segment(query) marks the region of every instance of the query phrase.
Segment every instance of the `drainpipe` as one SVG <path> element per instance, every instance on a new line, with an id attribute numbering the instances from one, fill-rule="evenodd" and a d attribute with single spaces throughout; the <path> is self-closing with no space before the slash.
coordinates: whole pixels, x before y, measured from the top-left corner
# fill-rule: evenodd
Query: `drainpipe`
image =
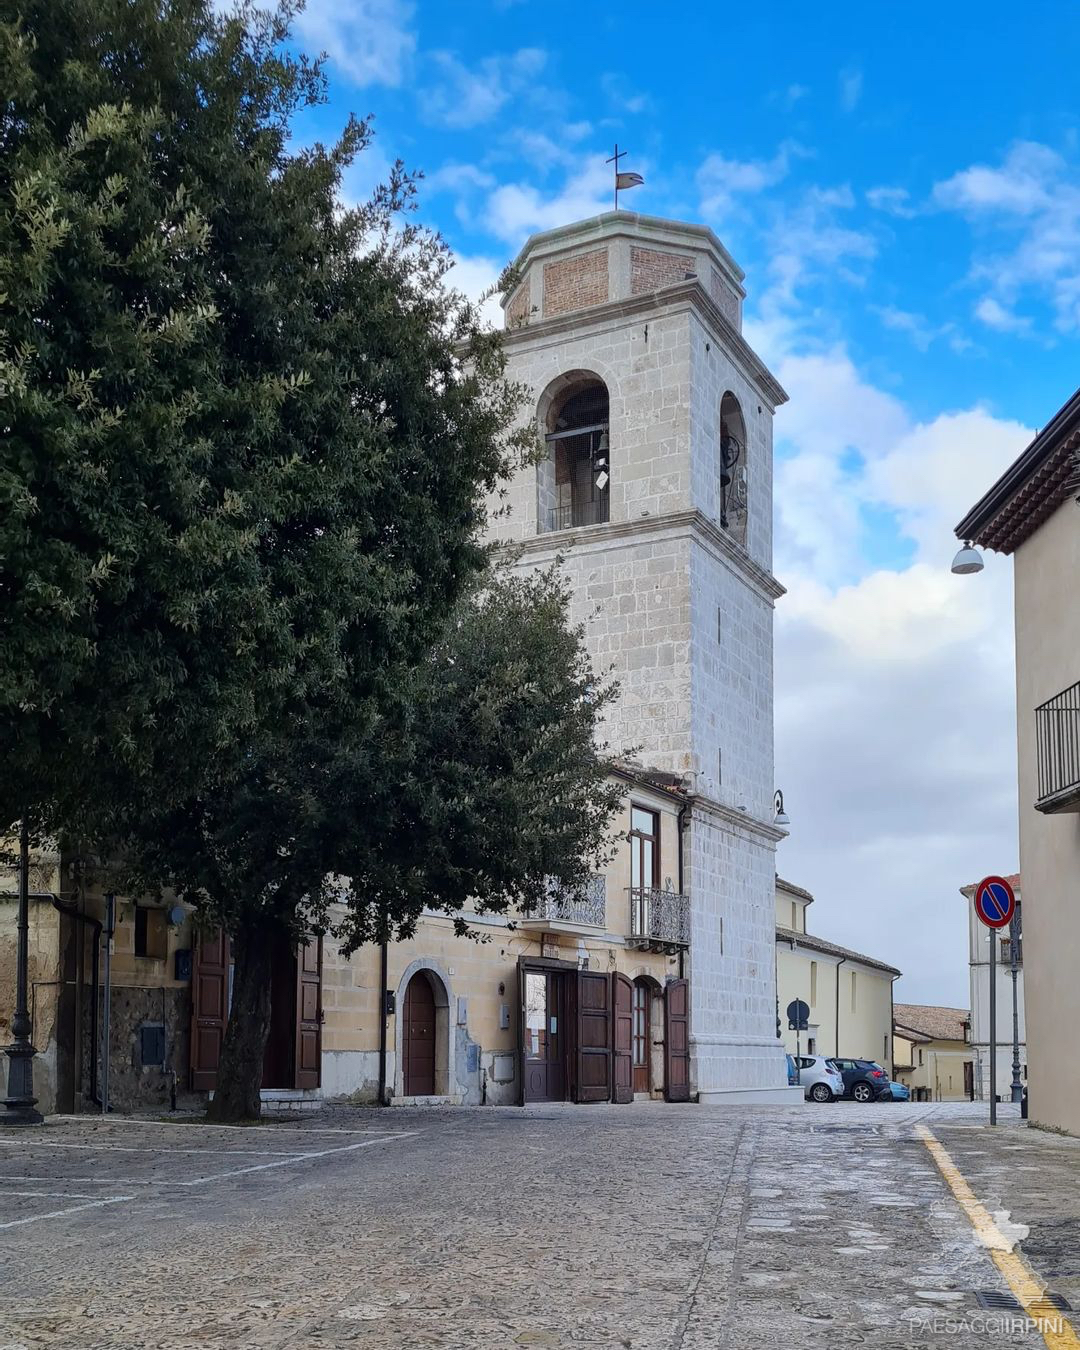
<path id="1" fill-rule="evenodd" d="M 895 1057 L 894 1048 L 895 1004 L 895 981 L 900 976 L 893 976 L 890 981 L 890 1014 L 889 1037 L 889 1058 L 890 1062 L 886 1067 L 889 1073 L 890 1079 L 894 1078 Z"/>
<path id="2" fill-rule="evenodd" d="M 839 1057 L 839 1033 L 840 979 L 839 974 L 840 966 L 846 962 L 847 958 L 841 958 L 836 967 L 836 983 L 835 992 L 836 996 L 835 1001 L 836 1008 L 835 1019 L 835 1029 L 836 1045 L 834 1054 Z"/>
<path id="3" fill-rule="evenodd" d="M 677 858 L 678 888 L 681 897 L 684 893 L 684 863 L 683 836 L 685 828 L 685 819 L 690 807 L 690 803 L 684 803 L 680 808 L 677 814 L 677 835 L 678 839 Z M 684 949 L 680 948 L 678 956 L 678 976 L 680 980 L 684 978 Z"/>
<path id="4" fill-rule="evenodd" d="M 379 1028 L 379 1057 L 378 1102 L 381 1107 L 387 1105 L 386 1092 L 387 1048 L 387 1003 L 386 994 L 388 974 L 388 939 L 384 930 L 380 946 Z"/>
<path id="5" fill-rule="evenodd" d="M 99 920 L 79 910 L 77 906 L 64 903 L 59 898 L 51 896 L 53 906 L 59 912 L 93 929 L 91 995 L 90 1066 L 90 1099 L 95 1105 L 102 1106 L 97 1080 L 98 1058 L 98 1012 L 100 944 L 103 926 Z"/>

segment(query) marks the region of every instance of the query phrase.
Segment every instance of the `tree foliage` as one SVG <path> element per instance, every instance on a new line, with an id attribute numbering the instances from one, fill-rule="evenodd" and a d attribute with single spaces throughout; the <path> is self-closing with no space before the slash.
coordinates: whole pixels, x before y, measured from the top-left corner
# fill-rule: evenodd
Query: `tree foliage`
<path id="1" fill-rule="evenodd" d="M 450 259 L 443 242 L 408 219 L 414 183 L 400 166 L 366 205 L 342 206 L 342 174 L 371 139 L 368 123 L 351 119 L 334 145 L 297 148 L 289 138 L 294 115 L 324 96 L 320 66 L 287 52 L 288 11 L 222 14 L 203 0 L 0 0 L 0 428 L 0 824 L 24 815 L 118 855 L 141 888 L 172 886 L 233 935 L 237 979 L 213 1109 L 220 1119 L 257 1113 L 274 944 L 334 921 L 346 947 L 412 929 L 423 907 L 501 911 L 536 901 L 549 874 L 575 889 L 601 857 L 612 796 L 594 742 L 608 692 L 594 681 L 557 578 L 492 575 L 482 541 L 487 502 L 530 444 L 513 426 L 522 392 L 506 382 L 498 337 L 479 328 L 475 309 L 443 284 Z"/>
<path id="2" fill-rule="evenodd" d="M 424 645 L 435 621 L 484 560 L 477 540 L 484 500 L 517 453 L 504 432 L 516 395 L 502 380 L 497 344 L 478 330 L 472 308 L 440 284 L 450 261 L 443 243 L 402 216 L 413 186 L 400 167 L 371 203 L 347 211 L 340 204 L 341 174 L 369 141 L 369 125 L 352 119 L 335 145 L 293 148 L 289 119 L 324 94 L 319 67 L 282 53 L 288 18 L 249 9 L 225 20 L 204 0 L 2 0 L 0 10 L 0 472 L 0 754 L 5 762 L 0 813 L 5 821 L 69 791 L 68 814 L 88 795 L 83 770 L 121 806 L 196 786 L 211 761 L 223 773 L 260 726 L 348 682 L 375 697 L 389 658 Z"/>

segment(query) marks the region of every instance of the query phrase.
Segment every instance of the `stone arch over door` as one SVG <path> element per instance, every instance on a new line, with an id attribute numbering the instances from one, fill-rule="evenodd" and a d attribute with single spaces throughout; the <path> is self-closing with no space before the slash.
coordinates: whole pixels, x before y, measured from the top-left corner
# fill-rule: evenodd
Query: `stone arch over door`
<path id="1" fill-rule="evenodd" d="M 636 986 L 639 982 L 649 988 L 649 1003 L 650 1094 L 656 1096 L 662 1095 L 665 1085 L 665 986 L 648 967 L 641 966 L 629 973 Z"/>
<path id="2" fill-rule="evenodd" d="M 396 989 L 395 1044 L 395 1097 L 406 1096 L 405 1074 L 406 1022 L 406 1002 L 409 986 L 413 979 L 425 980 L 430 989 L 434 1006 L 434 1096 L 451 1096 L 455 1079 L 453 1020 L 451 1013 L 453 998 L 449 977 L 439 963 L 427 958 L 418 958 L 403 971 Z"/>

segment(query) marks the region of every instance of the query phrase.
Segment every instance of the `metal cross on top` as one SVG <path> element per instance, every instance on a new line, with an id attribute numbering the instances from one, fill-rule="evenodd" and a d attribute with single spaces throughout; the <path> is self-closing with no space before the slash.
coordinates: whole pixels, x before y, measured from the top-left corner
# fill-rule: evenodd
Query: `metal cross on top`
<path id="1" fill-rule="evenodd" d="M 619 162 L 628 152 L 619 150 L 618 144 L 615 143 L 613 156 L 608 158 L 605 162 L 614 165 L 614 204 L 616 211 L 619 207 L 619 190 L 626 190 L 643 184 L 644 180 L 642 175 L 632 171 L 620 172 L 619 167 Z"/>

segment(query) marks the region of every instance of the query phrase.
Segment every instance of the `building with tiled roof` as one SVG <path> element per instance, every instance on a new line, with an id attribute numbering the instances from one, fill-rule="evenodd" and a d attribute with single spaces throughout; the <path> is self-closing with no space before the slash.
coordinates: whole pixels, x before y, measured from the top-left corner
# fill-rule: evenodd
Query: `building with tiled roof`
<path id="1" fill-rule="evenodd" d="M 913 1099 L 927 1101 L 957 1101 L 972 1097 L 972 1052 L 968 1040 L 970 1010 L 950 1006 L 897 1003 L 894 1007 L 895 1076 L 910 1090 Z"/>

